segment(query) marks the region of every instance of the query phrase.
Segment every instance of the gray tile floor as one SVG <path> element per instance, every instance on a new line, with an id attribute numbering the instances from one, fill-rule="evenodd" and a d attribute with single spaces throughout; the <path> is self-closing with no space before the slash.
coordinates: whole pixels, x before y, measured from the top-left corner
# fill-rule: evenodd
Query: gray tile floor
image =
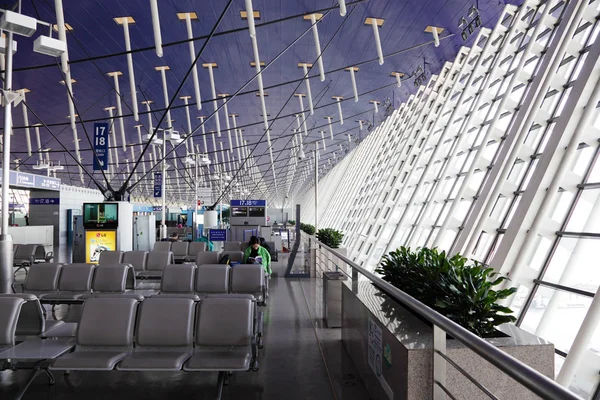
<path id="1" fill-rule="evenodd" d="M 314 279 L 283 279 L 287 259 L 284 255 L 274 266 L 274 275 L 271 279 L 269 304 L 265 309 L 265 347 L 260 353 L 260 370 L 256 372 L 237 373 L 223 392 L 223 399 L 273 399 L 298 400 L 313 399 L 318 400 L 335 399 L 356 400 L 369 399 L 358 378 L 353 365 L 341 344 L 341 330 L 324 328 L 319 317 L 318 288 Z M 178 398 L 210 399 L 214 398 L 217 375 L 209 373 L 126 373 L 114 372 L 74 372 L 67 378 L 58 374 L 55 386 L 49 386 L 44 376 L 37 377 L 23 399 L 106 399 L 112 397 L 134 399 L 155 399 Z M 28 371 L 0 371 L 0 400 L 11 399 L 28 376 Z M 142 283 L 140 289 L 146 291 L 156 288 L 156 283 Z M 56 311 L 59 317 L 65 314 L 64 308 Z"/>

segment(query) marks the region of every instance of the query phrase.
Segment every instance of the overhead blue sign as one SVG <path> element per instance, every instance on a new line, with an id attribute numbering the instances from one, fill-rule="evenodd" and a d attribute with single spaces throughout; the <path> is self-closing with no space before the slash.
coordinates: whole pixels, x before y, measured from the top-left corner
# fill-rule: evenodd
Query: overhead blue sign
<path id="1" fill-rule="evenodd" d="M 162 211 L 162 206 L 153 206 L 152 209 L 153 207 L 153 211 Z"/>
<path id="2" fill-rule="evenodd" d="M 94 151 L 96 155 L 93 158 L 93 170 L 95 171 L 108 169 L 108 137 L 109 127 L 108 123 L 94 123 L 94 140 L 93 145 Z"/>
<path id="3" fill-rule="evenodd" d="M 210 229 L 209 232 L 209 241 L 215 242 L 216 241 L 221 241 L 225 242 L 227 239 L 227 230 L 225 229 Z"/>
<path id="4" fill-rule="evenodd" d="M 154 175 L 154 191 L 153 189 L 154 194 L 154 198 L 158 198 L 162 197 L 162 172 L 155 172 Z"/>
<path id="5" fill-rule="evenodd" d="M 246 206 L 255 207 L 253 206 L 262 207 L 266 207 L 266 200 L 231 200 L 229 204 L 233 207 Z"/>
<path id="6" fill-rule="evenodd" d="M 32 205 L 56 205 L 60 204 L 60 199 L 58 198 L 30 198 L 30 200 L 29 204 Z"/>
<path id="7" fill-rule="evenodd" d="M 30 188 L 34 188 L 48 190 L 53 190 L 57 191 L 60 190 L 61 180 L 57 178 L 54 178 L 26 173 L 18 171 L 11 170 L 9 173 L 9 184 L 12 186 Z M 2 173 L 2 169 L 0 167 L 0 174 Z M 1 187 L 1 181 L 0 184 Z"/>

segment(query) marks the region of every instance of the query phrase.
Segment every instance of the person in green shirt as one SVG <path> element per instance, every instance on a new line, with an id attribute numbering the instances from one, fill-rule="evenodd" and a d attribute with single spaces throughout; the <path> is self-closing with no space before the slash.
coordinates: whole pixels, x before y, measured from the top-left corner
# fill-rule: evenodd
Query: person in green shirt
<path id="1" fill-rule="evenodd" d="M 248 264 L 262 264 L 264 269 L 267 274 L 271 275 L 271 257 L 269 251 L 260 245 L 260 240 L 255 236 L 251 236 L 249 243 L 249 247 L 245 250 L 243 259 L 243 263 Z"/>

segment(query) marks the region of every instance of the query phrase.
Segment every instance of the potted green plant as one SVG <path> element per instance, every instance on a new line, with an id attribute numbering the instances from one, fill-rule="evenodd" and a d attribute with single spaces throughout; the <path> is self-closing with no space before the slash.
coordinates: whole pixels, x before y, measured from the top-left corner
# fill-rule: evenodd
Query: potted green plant
<path id="1" fill-rule="evenodd" d="M 293 226 L 297 223 L 296 222 L 295 220 L 288 220 L 287 223 L 287 225 L 292 226 Z"/>
<path id="2" fill-rule="evenodd" d="M 344 236 L 341 232 L 332 228 L 324 228 L 319 230 L 316 234 L 317 239 L 324 244 L 329 247 L 335 249 L 339 248 Z"/>
<path id="3" fill-rule="evenodd" d="M 300 229 L 309 235 L 314 235 L 315 231 L 315 227 L 313 225 L 301 223 L 300 225 Z"/>
<path id="4" fill-rule="evenodd" d="M 500 304 L 500 301 L 507 298 L 516 292 L 516 288 L 495 289 L 508 278 L 500 276 L 492 269 L 476 261 L 469 265 L 466 258 L 458 254 L 449 258 L 444 251 L 440 252 L 436 249 L 423 248 L 414 252 L 408 248 L 403 247 L 384 256 L 376 272 L 382 275 L 382 278 L 396 287 L 481 337 L 490 337 L 497 334 L 496 327 L 502 324 L 516 321 L 511 309 Z"/>

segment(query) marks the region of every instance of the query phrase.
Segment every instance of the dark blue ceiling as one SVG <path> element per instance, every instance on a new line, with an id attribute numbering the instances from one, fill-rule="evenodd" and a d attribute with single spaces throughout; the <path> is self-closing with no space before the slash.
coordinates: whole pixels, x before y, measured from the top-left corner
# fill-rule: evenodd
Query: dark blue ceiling
<path id="1" fill-rule="evenodd" d="M 376 58 L 372 28 L 364 24 L 366 17 L 384 18 L 385 22 L 380 31 L 383 53 L 387 54 L 432 41 L 432 35 L 423 31 L 429 25 L 444 27 L 443 37 L 454 33 L 437 48 L 429 44 L 386 59 L 384 65 L 373 62 L 361 65 L 356 77 L 359 93 L 374 92 L 360 97 L 358 102 L 353 102 L 349 71 L 327 73 L 325 83 L 314 77 L 311 82 L 315 106 L 329 105 L 319 109 L 307 120 L 309 128 L 325 124 L 324 116 L 331 115 L 338 119 L 337 108 L 330 97 L 343 96 L 349 100 L 342 103 L 345 125 L 334 124 L 335 141 L 327 140 L 330 152 L 339 143 L 347 143 L 346 131 L 358 135 L 357 119 L 367 119 L 377 124 L 384 113 L 374 114 L 370 101 L 392 99 L 396 107 L 416 90 L 410 77 L 401 88 L 395 87 L 390 72 L 399 71 L 410 75 L 425 59 L 428 75 L 438 72 L 445 61 L 453 60 L 460 46 L 465 45 L 457 25 L 460 16 L 466 15 L 474 0 L 371 0 L 349 7 L 347 18 L 341 17 L 337 9 L 329 13 L 318 26 L 325 70 L 330 71 Z M 130 28 L 133 49 L 154 46 L 149 0 L 64 0 L 65 21 L 74 28 L 67 36 L 70 60 L 79 60 L 125 51 L 123 29 L 112 20 L 116 17 L 131 16 L 136 22 Z M 73 138 L 68 122 L 67 92 L 59 82 L 64 78 L 55 59 L 33 53 L 32 41 L 45 30 L 39 29 L 31 39 L 15 36 L 19 49 L 14 58 L 15 68 L 13 88 L 28 88 L 27 103 L 31 108 L 69 150 L 73 150 Z M 105 107 L 117 105 L 112 80 L 106 72 L 121 71 L 120 86 L 124 98 L 123 112 L 130 115 L 131 101 L 125 54 L 71 65 L 75 103 L 80 117 L 85 121 L 107 118 Z M 199 63 L 216 62 L 215 79 L 217 93 L 234 93 L 255 74 L 250 66 L 253 56 L 250 37 L 246 31 L 212 37 Z M 134 68 L 139 102 L 147 98 L 154 101 L 153 108 L 164 108 L 161 78 L 154 66 L 169 65 L 167 76 L 169 98 L 173 95 L 190 66 L 188 43 L 164 47 L 164 56 L 160 59 L 153 50 L 133 53 Z M 185 24 L 176 17 L 178 12 L 197 12 L 199 19 L 192 22 L 195 38 L 210 33 L 227 1 L 158 0 L 163 44 L 187 39 Z M 229 112 L 239 114 L 238 125 L 256 124 L 245 128 L 244 135 L 251 148 L 262 139 L 255 151 L 267 182 L 271 181 L 259 99 L 254 93 L 236 96 L 229 104 Z M 310 31 L 273 63 L 262 76 L 266 87 L 301 78 L 303 74 L 297 62 L 313 62 L 317 59 Z M 299 17 L 256 29 L 260 58 L 268 63 L 307 29 L 311 23 Z M 311 12 L 337 5 L 337 0 L 253 0 L 254 8 L 261 13 L 260 23 Z M 291 127 L 295 127 L 294 117 L 286 117 L 272 124 L 273 148 L 277 171 L 281 170 L 288 162 L 290 144 Z M 43 146 L 52 148 L 51 160 L 69 164 L 66 172 L 57 175 L 68 183 L 78 183 L 75 163 L 45 129 L 41 129 Z M 267 89 L 266 107 L 272 119 L 276 115 L 293 92 L 305 93 L 304 82 L 295 92 L 296 82 Z M 23 0 L 23 13 L 55 24 L 54 2 L 50 0 Z M 248 26 L 239 16 L 245 1 L 235 0 L 216 31 L 221 32 Z M 492 27 L 496 22 L 505 2 L 496 0 L 481 0 L 478 5 L 484 26 Z M 24 160 L 23 171 L 35 164 L 37 157 L 27 158 L 24 129 L 15 129 L 12 146 L 13 158 Z M 78 127 L 84 165 L 91 171 L 92 153 L 80 123 Z M 211 98 L 208 72 L 198 66 L 203 101 Z M 128 144 L 138 144 L 134 118 L 126 117 L 125 124 Z M 175 128 L 185 133 L 186 120 L 184 108 L 172 110 Z M 212 104 L 205 103 L 201 112 L 191 107 L 193 129 L 199 124 L 196 116 L 212 114 Z M 280 115 L 289 115 L 299 112 L 298 100 L 293 96 Z M 13 111 L 14 128 L 24 126 L 20 107 Z M 185 83 L 178 96 L 193 95 L 191 76 Z M 321 139 L 316 128 L 306 141 Z M 257 91 L 257 82 L 252 82 L 245 91 Z M 216 129 L 213 119 L 206 124 L 207 131 Z M 35 69 L 22 69 L 51 63 L 56 65 Z M 147 130 L 147 117 L 140 114 L 140 121 Z M 91 135 L 93 123 L 85 123 L 86 131 Z M 220 111 L 221 127 L 225 129 L 224 112 Z M 195 47 L 198 53 L 204 41 L 198 40 Z M 123 161 L 130 154 L 119 149 Z M 30 124 L 40 122 L 30 113 Z M 220 139 L 228 148 L 225 132 Z M 185 151 L 182 145 L 177 153 L 183 156 Z M 200 136 L 195 136 L 195 143 L 202 143 Z M 319 73 L 315 65 L 311 75 Z M 209 139 L 209 153 L 214 150 Z M 154 121 L 163 115 L 157 112 Z M 174 105 L 181 105 L 179 98 Z"/>

